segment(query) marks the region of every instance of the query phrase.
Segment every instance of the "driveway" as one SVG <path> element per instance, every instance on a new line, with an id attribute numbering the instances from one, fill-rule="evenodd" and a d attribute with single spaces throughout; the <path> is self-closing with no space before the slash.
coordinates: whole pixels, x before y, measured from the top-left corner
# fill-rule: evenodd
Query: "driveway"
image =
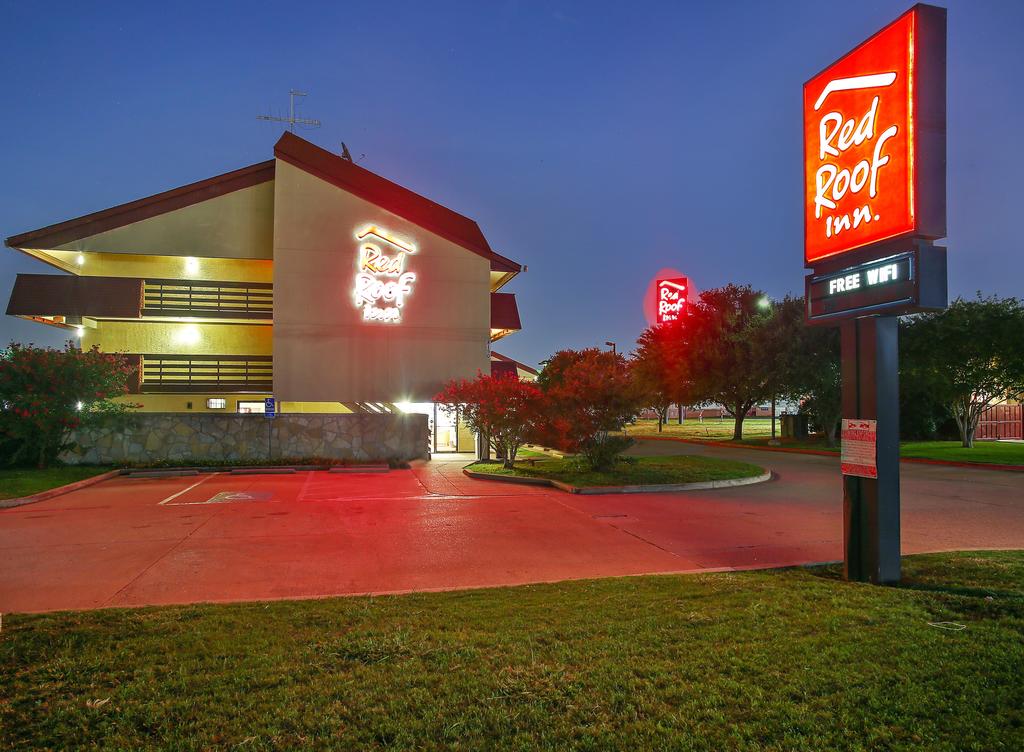
<path id="1" fill-rule="evenodd" d="M 842 558 L 841 481 L 836 458 L 648 441 L 632 451 L 648 454 L 697 453 L 750 461 L 772 469 L 778 477 L 769 483 L 732 489 L 666 494 L 574 496 L 550 489 L 472 480 L 461 474 L 462 462 L 434 461 L 413 469 L 380 474 L 209 475 L 154 479 L 117 478 L 37 504 L 0 511 L 0 612 L 306 597 L 510 585 L 566 579 L 815 563 Z M 902 467 L 904 553 L 971 548 L 1024 548 L 1024 474 L 907 464 Z"/>

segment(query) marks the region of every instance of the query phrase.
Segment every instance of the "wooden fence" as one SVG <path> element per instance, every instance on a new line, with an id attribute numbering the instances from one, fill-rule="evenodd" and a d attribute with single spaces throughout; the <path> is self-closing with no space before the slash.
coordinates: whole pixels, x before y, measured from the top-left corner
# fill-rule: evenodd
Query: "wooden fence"
<path id="1" fill-rule="evenodd" d="M 1022 416 L 1022 405 L 995 405 L 986 410 L 980 418 L 975 439 L 1024 439 L 1024 416 Z"/>

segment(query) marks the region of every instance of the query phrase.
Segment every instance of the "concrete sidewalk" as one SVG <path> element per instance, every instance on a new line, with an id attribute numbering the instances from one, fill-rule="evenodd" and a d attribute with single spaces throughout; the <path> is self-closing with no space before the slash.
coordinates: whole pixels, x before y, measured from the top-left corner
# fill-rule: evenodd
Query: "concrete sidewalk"
<path id="1" fill-rule="evenodd" d="M 842 524 L 839 467 L 836 458 L 699 447 L 669 442 L 644 442 L 635 450 L 646 454 L 699 453 L 749 461 L 772 469 L 779 479 L 760 485 L 712 491 L 622 496 L 572 496 L 549 488 L 517 486 L 470 479 L 461 473 L 463 462 L 434 461 L 411 470 L 349 475 L 306 472 L 283 476 L 204 475 L 190 478 L 114 479 L 37 504 L 0 511 L 0 611 L 35 611 L 157 604 L 307 597 L 508 585 L 576 578 L 812 563 L 840 558 Z M 903 470 L 903 548 L 906 553 L 949 549 L 1024 548 L 1024 476 L 994 471 L 904 465 Z"/>

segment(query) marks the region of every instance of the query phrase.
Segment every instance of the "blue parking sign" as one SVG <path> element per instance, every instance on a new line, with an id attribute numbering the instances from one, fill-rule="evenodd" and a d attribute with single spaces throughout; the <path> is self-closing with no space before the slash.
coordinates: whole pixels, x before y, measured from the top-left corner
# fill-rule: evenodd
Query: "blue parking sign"
<path id="1" fill-rule="evenodd" d="M 274 418 L 276 415 L 276 400 L 272 397 L 264 398 L 264 413 L 266 418 Z"/>

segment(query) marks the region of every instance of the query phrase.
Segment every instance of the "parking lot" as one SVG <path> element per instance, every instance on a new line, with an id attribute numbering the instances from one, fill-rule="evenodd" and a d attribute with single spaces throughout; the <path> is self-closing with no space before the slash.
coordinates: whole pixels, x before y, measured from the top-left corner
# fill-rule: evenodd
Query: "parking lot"
<path id="1" fill-rule="evenodd" d="M 835 458 L 698 447 L 667 442 L 647 442 L 640 451 L 718 453 L 771 467 L 777 479 L 757 486 L 673 494 L 574 496 L 551 489 L 472 480 L 461 474 L 462 462 L 434 461 L 409 470 L 350 474 L 299 472 L 289 475 L 233 475 L 222 473 L 166 478 L 115 478 L 44 502 L 0 511 L 1 612 L 300 597 L 509 585 L 575 578 L 812 563 L 839 559 L 842 554 L 842 506 Z M 962 548 L 1024 548 L 1024 474 L 925 466 L 903 466 L 903 549 L 906 553 Z"/>

